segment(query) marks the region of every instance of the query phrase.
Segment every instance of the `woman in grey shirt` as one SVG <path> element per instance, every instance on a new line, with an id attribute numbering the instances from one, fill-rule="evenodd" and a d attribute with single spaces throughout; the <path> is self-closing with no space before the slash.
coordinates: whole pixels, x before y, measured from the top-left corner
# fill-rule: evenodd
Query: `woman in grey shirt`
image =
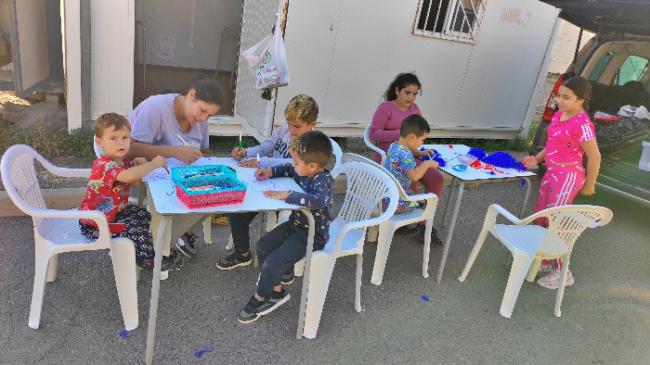
<path id="1" fill-rule="evenodd" d="M 180 94 L 162 94 L 150 96 L 138 105 L 129 116 L 133 141 L 130 152 L 130 157 L 144 157 L 150 160 L 156 156 L 173 157 L 185 163 L 192 163 L 209 150 L 209 136 L 207 120 L 210 116 L 218 112 L 223 102 L 223 93 L 219 85 L 212 79 L 202 76 L 191 81 Z"/>
<path id="2" fill-rule="evenodd" d="M 210 116 L 218 112 L 223 102 L 223 93 L 220 86 L 213 80 L 205 76 L 200 76 L 190 82 L 180 94 L 162 94 L 150 96 L 138 105 L 128 117 L 131 125 L 132 142 L 129 154 L 130 158 L 143 157 L 150 160 L 157 156 L 172 157 L 186 163 L 192 163 L 208 152 L 209 144 L 209 134 L 207 120 Z M 195 247 L 196 236 L 193 228 L 187 233 L 183 234 L 176 245 L 177 249 L 186 256 L 190 257 L 196 254 Z"/>

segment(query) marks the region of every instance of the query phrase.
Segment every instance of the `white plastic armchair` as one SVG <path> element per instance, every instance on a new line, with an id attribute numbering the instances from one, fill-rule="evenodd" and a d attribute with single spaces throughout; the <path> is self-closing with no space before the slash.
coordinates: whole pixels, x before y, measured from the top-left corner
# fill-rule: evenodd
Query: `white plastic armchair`
<path id="1" fill-rule="evenodd" d="M 377 251 L 375 257 L 371 279 L 371 283 L 377 285 L 381 285 L 389 252 L 395 231 L 399 228 L 406 225 L 423 221 L 425 222 L 422 269 L 422 277 L 429 278 L 428 267 L 430 254 L 431 234 L 433 227 L 433 222 L 438 202 L 437 194 L 431 193 L 408 195 L 394 176 L 384 169 L 368 158 L 356 154 L 346 153 L 343 158 L 344 162 L 352 161 L 356 161 L 372 165 L 383 170 L 397 188 L 401 200 L 412 202 L 426 202 L 425 208 L 417 208 L 401 214 L 396 213 L 389 219 L 379 225 L 379 232 L 377 242 Z"/>
<path id="2" fill-rule="evenodd" d="M 97 211 L 63 210 L 48 209 L 42 196 L 36 174 L 35 161 L 37 161 L 52 174 L 64 177 L 80 177 L 89 178 L 90 169 L 73 169 L 54 166 L 30 147 L 25 145 L 14 145 L 7 150 L 0 161 L 0 174 L 7 193 L 16 207 L 26 214 L 32 217 L 33 223 L 35 247 L 35 269 L 33 290 L 28 326 L 34 329 L 39 329 L 46 282 L 55 281 L 57 274 L 58 254 L 67 252 L 110 249 L 125 329 L 132 330 L 138 327 L 138 317 L 135 256 L 134 244 L 128 238 L 111 238 L 104 213 Z M 80 218 L 93 220 L 99 227 L 99 239 L 89 240 L 80 233 L 79 222 Z"/>
<path id="3" fill-rule="evenodd" d="M 459 278 L 461 282 L 465 280 L 481 249 L 488 233 L 491 233 L 510 250 L 513 256 L 512 266 L 500 308 L 500 313 L 503 317 L 510 318 L 518 295 L 524 280 L 533 281 L 538 271 L 542 259 L 562 259 L 562 268 L 559 288 L 556 297 L 554 313 L 556 317 L 561 317 L 561 308 L 570 258 L 575 242 L 586 228 L 593 228 L 606 225 L 611 221 L 613 214 L 611 210 L 604 207 L 584 205 L 569 205 L 549 208 L 522 219 L 516 217 L 499 205 L 493 203 L 488 209 L 482 229 L 473 248 L 463 271 Z M 546 228 L 531 224 L 535 219 L 547 217 L 550 225 Z M 496 220 L 499 214 L 512 224 L 497 224 Z"/>
<path id="4" fill-rule="evenodd" d="M 371 140 L 370 135 L 370 125 L 368 125 L 364 132 L 364 141 L 367 147 L 368 147 L 373 151 L 379 154 L 381 158 L 381 162 L 379 165 L 383 167 L 386 159 L 386 152 L 380 148 Z"/>
<path id="5" fill-rule="evenodd" d="M 307 281 L 307 289 L 306 294 L 303 285 L 303 295 L 307 295 L 306 300 L 306 307 L 299 320 L 298 337 L 314 338 L 317 333 L 326 296 L 336 261 L 339 257 L 355 255 L 357 259 L 355 291 L 355 311 L 361 312 L 361 286 L 363 246 L 367 227 L 378 225 L 387 220 L 393 215 L 397 205 L 398 192 L 393 182 L 388 179 L 385 172 L 374 166 L 354 161 L 342 164 L 331 172 L 334 177 L 345 175 L 347 183 L 346 193 L 340 212 L 329 227 L 330 238 L 323 250 L 312 252 L 309 245 L 307 249 L 307 256 L 305 260 L 309 267 L 305 267 L 305 277 Z M 374 209 L 383 197 L 388 197 L 390 201 L 388 207 L 377 217 L 371 218 Z M 304 327 L 300 326 L 304 317 Z"/>

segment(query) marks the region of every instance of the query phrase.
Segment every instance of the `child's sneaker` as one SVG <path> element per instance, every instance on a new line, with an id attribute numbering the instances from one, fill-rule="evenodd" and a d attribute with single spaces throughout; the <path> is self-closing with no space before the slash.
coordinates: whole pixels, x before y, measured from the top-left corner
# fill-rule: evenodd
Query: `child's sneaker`
<path id="1" fill-rule="evenodd" d="M 170 256 L 162 256 L 162 264 L 161 271 L 165 271 L 174 270 L 176 265 L 179 260 L 179 258 L 175 251 L 171 251 Z M 153 271 L 154 265 L 154 258 L 148 258 L 141 261 L 136 261 L 136 263 L 142 270 L 147 271 Z"/>
<path id="2" fill-rule="evenodd" d="M 289 285 L 293 283 L 295 278 L 295 276 L 293 270 L 291 270 L 291 271 L 284 274 L 283 275 L 280 282 L 283 285 Z"/>
<path id="3" fill-rule="evenodd" d="M 541 286 L 548 289 L 558 289 L 560 285 L 561 274 L 560 270 L 555 269 L 550 273 L 538 279 L 537 283 Z M 570 270 L 569 272 L 568 270 L 566 282 L 565 286 L 567 287 L 574 284 L 574 279 Z"/>
<path id="4" fill-rule="evenodd" d="M 176 249 L 184 255 L 189 258 L 191 258 L 195 256 L 197 252 L 195 246 L 197 238 L 196 234 L 191 234 L 185 233 L 179 238 L 176 244 Z"/>
<path id="5" fill-rule="evenodd" d="M 287 290 L 283 287 L 280 292 L 273 291 L 270 298 L 265 301 L 258 309 L 258 315 L 261 316 L 268 314 L 272 312 L 288 301 L 291 297 Z"/>
<path id="6" fill-rule="evenodd" d="M 552 260 L 542 260 L 542 261 L 539 268 L 538 273 L 540 276 L 544 276 L 547 274 L 551 273 L 555 268 L 554 261 Z"/>
<path id="7" fill-rule="evenodd" d="M 261 301 L 256 299 L 253 295 L 248 302 L 238 316 L 238 322 L 245 324 L 251 323 L 255 321 L 260 317 L 259 312 L 259 308 L 267 301 Z"/>
<path id="8" fill-rule="evenodd" d="M 220 260 L 216 264 L 217 268 L 224 271 L 228 271 L 236 268 L 242 266 L 246 266 L 250 265 L 253 261 L 252 253 L 247 256 L 241 255 L 235 252 L 234 253 Z"/>

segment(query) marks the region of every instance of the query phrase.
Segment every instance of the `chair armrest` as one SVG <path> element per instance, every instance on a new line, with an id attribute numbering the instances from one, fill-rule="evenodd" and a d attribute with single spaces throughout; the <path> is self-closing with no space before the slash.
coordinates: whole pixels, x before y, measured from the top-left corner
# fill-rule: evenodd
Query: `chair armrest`
<path id="1" fill-rule="evenodd" d="M 486 223 L 490 222 L 492 227 L 496 223 L 496 218 L 500 215 L 512 223 L 516 225 L 526 225 L 527 223 L 515 216 L 507 210 L 501 206 L 497 204 L 491 204 L 488 209 L 485 219 Z"/>
<path id="2" fill-rule="evenodd" d="M 76 178 L 89 178 L 91 169 L 85 168 L 68 168 L 56 166 L 51 163 L 43 158 L 42 156 L 38 155 L 37 158 L 40 163 L 51 173 L 55 175 L 63 177 Z"/>
<path id="3" fill-rule="evenodd" d="M 371 141 L 368 140 L 366 144 L 368 148 L 369 148 L 373 151 L 381 155 L 381 156 L 385 156 L 386 152 L 377 146 Z"/>
<path id="4" fill-rule="evenodd" d="M 91 169 L 83 168 L 67 168 L 51 165 L 52 168 L 46 166 L 47 170 L 53 174 L 63 177 L 74 178 L 89 178 Z"/>
<path id="5" fill-rule="evenodd" d="M 432 199 L 434 198 L 435 194 L 436 193 L 423 193 L 425 194 L 420 194 L 406 195 L 402 198 L 401 196 L 402 200 L 414 202 L 427 200 Z"/>

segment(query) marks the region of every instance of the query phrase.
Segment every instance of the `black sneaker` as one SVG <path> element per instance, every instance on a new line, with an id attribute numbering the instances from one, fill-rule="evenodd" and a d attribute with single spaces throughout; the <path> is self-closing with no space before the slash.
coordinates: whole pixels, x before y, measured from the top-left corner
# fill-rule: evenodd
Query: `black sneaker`
<path id="1" fill-rule="evenodd" d="M 291 271 L 284 274 L 283 275 L 280 282 L 283 285 L 289 285 L 293 283 L 295 278 L 295 276 L 293 270 L 291 270 Z"/>
<path id="2" fill-rule="evenodd" d="M 162 256 L 162 264 L 161 271 L 167 271 L 174 270 L 178 261 L 179 261 L 179 257 L 175 251 L 171 251 L 170 256 Z M 152 272 L 154 267 L 154 258 L 147 258 L 149 259 L 144 259 L 140 262 L 136 261 L 136 263 L 142 270 Z"/>
<path id="3" fill-rule="evenodd" d="M 196 234 L 191 234 L 185 233 L 180 237 L 176 243 L 177 250 L 190 259 L 196 255 L 196 250 L 195 245 L 197 238 Z"/>
<path id="4" fill-rule="evenodd" d="M 221 270 L 228 271 L 236 268 L 242 266 L 246 266 L 250 265 L 253 261 L 252 253 L 247 256 L 241 255 L 235 252 L 234 253 L 220 260 L 216 263 L 216 267 Z"/>
<path id="5" fill-rule="evenodd" d="M 291 297 L 286 288 L 282 288 L 280 292 L 273 291 L 270 298 L 265 301 L 258 308 L 257 312 L 258 316 L 262 316 L 268 314 L 272 312 L 288 301 Z"/>
<path id="6" fill-rule="evenodd" d="M 247 324 L 251 323 L 255 321 L 260 317 L 259 312 L 259 308 L 267 301 L 258 301 L 253 295 L 248 302 L 238 316 L 238 320 L 240 323 Z"/>

